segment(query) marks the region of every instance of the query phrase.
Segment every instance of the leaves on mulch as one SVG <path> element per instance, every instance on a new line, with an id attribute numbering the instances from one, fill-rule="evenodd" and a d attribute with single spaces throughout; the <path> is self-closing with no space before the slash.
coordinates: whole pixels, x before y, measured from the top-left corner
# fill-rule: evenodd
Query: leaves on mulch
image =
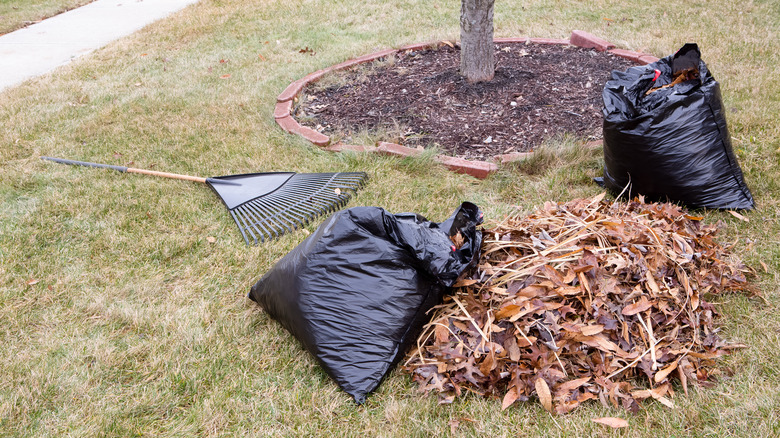
<path id="1" fill-rule="evenodd" d="M 674 392 L 671 381 L 677 381 L 686 394 L 690 384 L 709 384 L 719 373 L 714 360 L 745 345 L 723 341 L 718 334 L 716 307 L 704 298 L 727 292 L 757 293 L 745 277 L 751 271 L 714 239 L 718 227 L 706 224 L 674 204 L 645 204 L 641 198 L 625 203 L 606 203 L 601 195 L 592 199 L 578 199 L 562 205 L 550 203 L 526 218 L 510 217 L 486 232 L 479 265 L 458 282 L 452 295 L 439 305 L 402 368 L 419 383 L 421 391 L 438 393 L 443 404 L 467 392 L 503 398 L 502 409 L 535 396 L 549 412 L 564 414 L 590 399 L 636 412 L 642 399 L 653 399 L 671 408 Z"/>

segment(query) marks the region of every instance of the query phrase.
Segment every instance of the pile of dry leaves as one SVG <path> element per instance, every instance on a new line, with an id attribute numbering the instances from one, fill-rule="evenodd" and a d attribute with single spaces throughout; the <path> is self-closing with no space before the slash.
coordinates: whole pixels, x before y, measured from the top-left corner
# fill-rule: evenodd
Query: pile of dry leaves
<path id="1" fill-rule="evenodd" d="M 716 226 L 707 226 L 674 204 L 645 204 L 641 198 L 627 203 L 604 203 L 603 195 L 560 205 L 549 203 L 540 211 L 525 218 L 511 217 L 485 233 L 480 264 L 456 285 L 455 292 L 440 305 L 403 366 L 426 392 L 436 391 L 444 403 L 467 391 L 503 398 L 503 408 L 536 395 L 549 412 L 566 413 L 590 398 L 636 412 L 642 399 L 651 398 L 671 407 L 672 379 L 677 379 L 686 394 L 690 383 L 705 383 L 713 379 L 715 359 L 745 345 L 724 342 L 718 335 L 715 308 L 703 297 L 733 291 L 756 293 L 746 281 L 747 268 L 714 240 Z"/>

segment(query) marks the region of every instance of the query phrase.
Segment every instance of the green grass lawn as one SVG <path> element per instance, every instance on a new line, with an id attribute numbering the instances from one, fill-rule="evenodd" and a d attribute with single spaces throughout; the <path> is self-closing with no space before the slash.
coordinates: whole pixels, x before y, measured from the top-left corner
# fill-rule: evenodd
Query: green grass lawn
<path id="1" fill-rule="evenodd" d="M 567 38 L 573 29 L 587 30 L 624 48 L 666 57 L 687 42 L 697 42 L 722 91 L 735 151 L 758 206 L 744 222 L 724 212 L 703 212 L 708 223 L 722 222 L 721 240 L 759 272 L 755 280 L 766 301 L 726 295 L 717 304 L 723 315 L 721 337 L 751 346 L 721 361 L 725 376 L 713 387 L 676 396 L 674 410 L 649 401 L 637 415 L 591 403 L 566 416 L 551 417 L 535 402 L 517 404 L 502 412 L 500 401 L 467 396 L 448 406 L 418 394 L 409 377 L 395 371 L 365 405 L 357 406 L 337 388 L 292 337 L 245 297 L 251 284 L 307 236 L 303 229 L 258 247 L 247 247 L 220 201 L 204 185 L 46 163 L 38 158 L 45 155 L 205 176 L 279 170 L 303 172 L 368 171 L 372 180 L 349 205 L 381 206 L 393 212 L 416 212 L 436 221 L 444 220 L 461 201 L 475 201 L 493 221 L 518 208 L 526 213 L 548 201 L 564 201 L 601 192 L 591 179 L 602 174 L 602 151 L 580 151 L 570 141 L 554 142 L 534 165 L 509 165 L 483 182 L 446 171 L 428 157 L 409 159 L 323 152 L 276 127 L 273 117 L 275 97 L 291 82 L 311 72 L 366 53 L 415 42 L 458 38 L 459 1 L 449 0 L 271 2 L 262 0 L 205 0 L 42 78 L 0 93 L 0 436 L 449 436 L 780 436 L 780 135 L 780 3 L 776 0 L 753 1 L 569 2 L 546 0 L 496 1 L 495 35 Z M 629 420 L 629 428 L 613 432 L 589 420 L 615 415 Z M 1 2 L 0 15 L 6 16 L 18 2 Z M 38 19 L 37 12 L 14 21 Z M 307 46 L 317 54 L 299 52 Z"/>
<path id="2" fill-rule="evenodd" d="M 13 31 L 77 7 L 90 3 L 95 0 L 0 0 L 0 35 Z"/>

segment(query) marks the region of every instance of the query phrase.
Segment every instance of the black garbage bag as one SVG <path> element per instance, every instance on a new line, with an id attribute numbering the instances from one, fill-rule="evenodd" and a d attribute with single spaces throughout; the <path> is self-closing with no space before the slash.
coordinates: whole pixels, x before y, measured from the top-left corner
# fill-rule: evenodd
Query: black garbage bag
<path id="1" fill-rule="evenodd" d="M 466 269 L 478 260 L 482 236 L 477 227 L 482 221 L 482 212 L 473 203 L 463 203 L 450 218 L 438 225 L 419 215 L 410 213 L 393 215 L 378 207 L 356 207 L 338 212 L 329 218 L 308 238 L 284 257 L 252 287 L 249 296 L 292 333 L 317 360 L 331 378 L 358 403 L 363 403 L 367 395 L 375 389 L 403 356 L 429 318 L 426 312 L 441 302 L 443 295 Z"/>
<path id="2" fill-rule="evenodd" d="M 700 52 L 696 44 L 686 44 L 675 54 L 645 66 L 632 67 L 624 72 L 614 71 L 603 91 L 603 113 L 604 157 L 605 165 L 603 183 L 611 191 L 620 192 L 628 186 L 632 194 L 643 194 L 647 199 L 678 202 L 691 208 L 736 209 L 753 209 L 754 202 L 733 151 L 724 113 L 719 86 L 700 57 Z"/>

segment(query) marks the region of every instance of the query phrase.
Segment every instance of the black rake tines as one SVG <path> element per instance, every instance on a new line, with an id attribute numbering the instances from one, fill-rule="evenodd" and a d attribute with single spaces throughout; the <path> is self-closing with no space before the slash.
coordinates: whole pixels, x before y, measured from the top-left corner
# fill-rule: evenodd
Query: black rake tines
<path id="1" fill-rule="evenodd" d="M 315 217 L 337 211 L 345 206 L 353 194 L 365 184 L 368 175 L 363 172 L 340 172 L 338 173 L 328 173 L 294 174 L 276 190 L 250 200 L 233 208 L 227 208 L 248 245 L 256 245 L 304 226 Z"/>

